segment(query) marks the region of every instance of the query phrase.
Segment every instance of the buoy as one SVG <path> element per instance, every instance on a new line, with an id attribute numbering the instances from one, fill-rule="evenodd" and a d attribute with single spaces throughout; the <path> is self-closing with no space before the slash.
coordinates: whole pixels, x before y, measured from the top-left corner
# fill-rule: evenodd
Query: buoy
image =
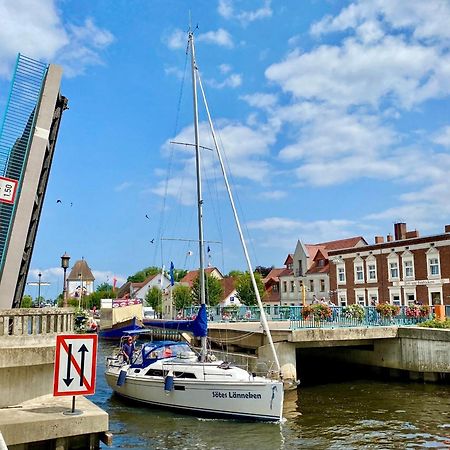
<path id="1" fill-rule="evenodd" d="M 164 389 L 166 394 L 169 394 L 174 388 L 174 382 L 173 371 L 169 371 L 165 378 Z"/>

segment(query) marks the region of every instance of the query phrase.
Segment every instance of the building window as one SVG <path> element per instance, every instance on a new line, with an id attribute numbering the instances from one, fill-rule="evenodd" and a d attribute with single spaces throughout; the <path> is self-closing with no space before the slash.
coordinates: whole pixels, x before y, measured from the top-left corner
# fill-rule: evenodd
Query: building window
<path id="1" fill-rule="evenodd" d="M 357 299 L 357 303 L 362 306 L 365 306 L 365 299 L 364 294 L 358 294 Z"/>
<path id="2" fill-rule="evenodd" d="M 345 267 L 339 267 L 337 268 L 338 272 L 338 282 L 341 283 L 345 283 Z"/>
<path id="3" fill-rule="evenodd" d="M 303 276 L 302 260 L 298 260 L 298 269 L 297 276 Z"/>
<path id="4" fill-rule="evenodd" d="M 287 282 L 285 281 L 283 281 L 283 292 L 287 292 Z"/>
<path id="5" fill-rule="evenodd" d="M 404 270 L 404 278 L 410 278 L 408 279 L 414 278 L 414 272 L 413 261 L 411 260 L 406 260 L 403 262 Z"/>
<path id="6" fill-rule="evenodd" d="M 290 292 L 294 292 L 295 288 L 295 284 L 294 281 L 290 281 Z"/>
<path id="7" fill-rule="evenodd" d="M 429 259 L 429 271 L 430 275 L 435 276 L 439 276 L 440 271 L 439 268 L 439 259 L 434 257 Z"/>
<path id="8" fill-rule="evenodd" d="M 400 295 L 396 294 L 393 294 L 392 297 L 392 304 L 395 305 L 400 306 L 401 304 L 400 299 Z"/>
<path id="9" fill-rule="evenodd" d="M 378 303 L 378 294 L 374 292 L 370 292 L 369 295 L 370 306 L 376 306 Z"/>
<path id="10" fill-rule="evenodd" d="M 310 292 L 314 292 L 314 280 L 309 280 L 309 286 L 310 284 L 309 288 Z"/>
<path id="11" fill-rule="evenodd" d="M 276 292 L 276 294 L 279 290 L 278 284 L 274 284 L 272 287 L 272 292 Z"/>
<path id="12" fill-rule="evenodd" d="M 317 262 L 318 267 L 324 267 L 325 265 L 325 260 L 323 259 L 319 259 Z"/>
<path id="13" fill-rule="evenodd" d="M 346 306 L 347 306 L 347 301 L 346 294 L 344 293 L 339 293 L 339 305 L 343 307 Z"/>
<path id="14" fill-rule="evenodd" d="M 390 278 L 393 279 L 395 278 L 396 279 L 399 277 L 398 272 L 398 263 L 396 262 L 392 262 L 389 264 L 390 270 Z"/>
<path id="15" fill-rule="evenodd" d="M 369 264 L 368 267 L 368 281 L 376 281 L 377 278 L 376 273 L 376 265 L 374 264 Z"/>
<path id="16" fill-rule="evenodd" d="M 325 281 L 326 280 L 322 279 L 320 281 L 320 292 L 324 292 L 325 290 Z"/>
<path id="17" fill-rule="evenodd" d="M 364 276 L 363 267 L 362 265 L 358 265 L 356 266 L 355 267 L 355 281 L 359 283 L 363 283 L 364 281 Z"/>

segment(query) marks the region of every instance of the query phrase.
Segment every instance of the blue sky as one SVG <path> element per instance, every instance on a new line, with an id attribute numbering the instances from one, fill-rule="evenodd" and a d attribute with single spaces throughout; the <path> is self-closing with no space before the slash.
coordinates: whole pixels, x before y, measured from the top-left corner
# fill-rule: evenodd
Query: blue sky
<path id="1" fill-rule="evenodd" d="M 184 72 L 186 39 L 190 10 L 195 30 L 198 63 L 219 136 L 230 169 L 254 264 L 281 266 L 298 239 L 308 244 L 360 235 L 372 242 L 375 235 L 387 235 L 396 221 L 406 221 L 409 229 L 418 229 L 422 235 L 440 233 L 450 220 L 450 51 L 450 3 L 445 0 L 394 2 L 389 0 L 353 1 L 256 1 L 32 0 L 0 0 L 0 118 L 4 113 L 16 53 L 64 66 L 61 92 L 69 98 L 70 109 L 64 114 L 31 266 L 30 281 L 35 280 L 39 270 L 51 285 L 41 289 L 44 296 L 53 297 L 62 290 L 61 254 L 69 252 L 72 263 L 84 256 L 93 270 L 98 283 L 117 277 L 120 281 L 145 266 L 175 263 L 175 267 L 190 269 L 198 264 L 196 244 L 160 241 L 160 237 L 195 239 L 194 183 L 193 154 L 191 148 L 171 145 L 170 140 L 193 142 L 189 72 Z M 221 243 L 210 243 L 209 261 L 226 272 L 244 266 L 217 169 L 210 152 L 204 150 L 206 239 Z M 205 115 L 201 115 L 201 130 L 206 130 Z M 27 289 L 34 296 L 35 286 Z M 205 135 L 204 145 L 211 145 Z"/>

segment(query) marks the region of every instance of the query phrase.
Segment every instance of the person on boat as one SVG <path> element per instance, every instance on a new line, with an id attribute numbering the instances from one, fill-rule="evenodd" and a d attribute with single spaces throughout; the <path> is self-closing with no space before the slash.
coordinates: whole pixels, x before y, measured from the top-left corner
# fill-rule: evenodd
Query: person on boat
<path id="1" fill-rule="evenodd" d="M 174 356 L 173 355 L 172 349 L 168 346 L 167 345 L 164 349 L 163 353 L 163 357 L 165 358 L 170 357 Z"/>
<path id="2" fill-rule="evenodd" d="M 125 341 L 122 347 L 122 353 L 124 357 L 124 361 L 129 365 L 132 361 L 133 354 L 135 349 L 135 345 L 131 336 L 129 336 Z"/>

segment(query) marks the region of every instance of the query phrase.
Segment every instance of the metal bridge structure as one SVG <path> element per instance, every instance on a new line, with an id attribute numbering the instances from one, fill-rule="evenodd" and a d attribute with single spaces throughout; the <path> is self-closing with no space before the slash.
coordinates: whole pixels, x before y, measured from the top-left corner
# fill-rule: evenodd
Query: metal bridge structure
<path id="1" fill-rule="evenodd" d="M 60 84 L 62 73 L 61 67 L 40 62 L 19 54 L 17 59 L 6 109 L 0 129 L 0 309 L 4 308 L 19 307 L 25 287 L 41 213 L 53 157 L 62 114 L 67 107 L 67 99 L 60 94 Z"/>

